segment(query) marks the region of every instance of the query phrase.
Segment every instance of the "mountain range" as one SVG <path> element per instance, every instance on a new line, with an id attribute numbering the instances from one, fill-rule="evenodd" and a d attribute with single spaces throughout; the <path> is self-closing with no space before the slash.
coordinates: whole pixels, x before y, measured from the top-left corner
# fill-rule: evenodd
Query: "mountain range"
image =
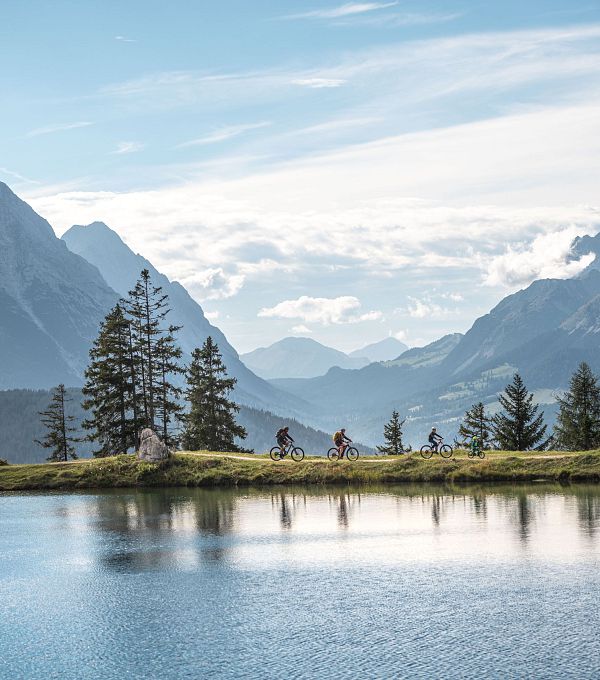
<path id="1" fill-rule="evenodd" d="M 526 288 L 506 297 L 487 314 L 478 319 L 464 336 L 458 334 L 445 337 L 428 346 L 409 350 L 393 361 L 369 365 L 359 370 L 332 369 L 324 376 L 308 380 L 277 380 L 272 382 L 278 387 L 294 394 L 314 407 L 310 422 L 326 429 L 342 418 L 352 424 L 353 432 L 366 441 L 376 441 L 388 414 L 396 407 L 406 418 L 405 428 L 409 441 L 418 444 L 430 426 L 436 424 L 452 438 L 466 408 L 478 401 L 486 403 L 492 412 L 498 408 L 497 397 L 516 371 L 520 372 L 539 403 L 544 404 L 551 424 L 556 402 L 556 393 L 564 389 L 580 361 L 586 360 L 596 372 L 600 371 L 600 272 L 595 259 L 578 277 L 571 279 L 549 279 L 535 281 Z M 600 236 L 573 244 L 579 255 L 600 250 Z"/>
<path id="2" fill-rule="evenodd" d="M 237 379 L 236 396 L 239 402 L 252 407 L 267 409 L 277 406 L 285 408 L 292 412 L 302 407 L 289 395 L 281 393 L 248 369 L 221 331 L 207 320 L 201 307 L 178 282 L 170 280 L 141 255 L 133 252 L 114 231 L 102 222 L 95 222 L 86 226 L 74 225 L 61 237 L 69 250 L 95 266 L 106 282 L 120 297 L 124 297 L 133 288 L 143 269 L 148 269 L 155 285 L 161 286 L 169 298 L 170 311 L 169 322 L 182 327 L 176 338 L 183 351 L 185 364 L 189 362 L 192 351 L 201 345 L 209 335 L 217 342 L 229 374 Z"/>
<path id="3" fill-rule="evenodd" d="M 180 339 L 186 356 L 210 334 L 218 341 L 230 373 L 237 378 L 236 399 L 253 412 L 257 424 L 266 410 L 327 432 L 345 425 L 353 437 L 369 444 L 380 443 L 383 426 L 394 408 L 404 416 L 407 441 L 418 444 L 431 424 L 436 424 L 452 439 L 464 410 L 477 400 L 486 403 L 491 411 L 497 409 L 497 396 L 518 369 L 551 420 L 557 392 L 565 388 L 578 363 L 584 360 L 600 373 L 600 235 L 575 239 L 569 256 L 576 259 L 591 253 L 596 257 L 576 278 L 539 280 L 500 301 L 489 313 L 478 318 L 464 335 L 450 334 L 422 348 L 404 349 L 388 339 L 383 346 L 367 347 L 347 355 L 305 338 L 290 338 L 242 357 L 264 375 L 277 377 L 266 381 L 247 367 L 219 329 L 209 323 L 202 310 L 182 286 L 162 275 L 146 259 L 130 250 L 115 232 L 102 223 L 72 227 L 60 241 L 44 219 L 0 182 L 0 388 L 48 388 L 62 382 L 73 388 L 81 386 L 90 346 L 107 311 L 133 286 L 142 268 L 147 268 L 172 301 L 172 322 L 184 325 Z"/>
<path id="4" fill-rule="evenodd" d="M 287 337 L 266 347 L 241 355 L 241 360 L 256 374 L 266 379 L 285 378 L 309 378 L 324 375 L 332 367 L 353 369 L 363 367 L 375 361 L 382 361 L 397 357 L 408 348 L 405 344 L 394 338 L 390 337 L 347 354 L 306 337 Z"/>

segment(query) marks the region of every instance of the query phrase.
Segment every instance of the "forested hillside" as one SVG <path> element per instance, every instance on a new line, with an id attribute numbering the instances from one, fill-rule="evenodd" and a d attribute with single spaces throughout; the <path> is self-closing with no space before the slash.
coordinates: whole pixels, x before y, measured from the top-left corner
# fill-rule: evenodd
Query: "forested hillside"
<path id="1" fill-rule="evenodd" d="M 48 454 L 42 447 L 34 443 L 34 439 L 41 439 L 45 433 L 40 422 L 39 412 L 47 408 L 52 392 L 44 390 L 9 390 L 0 392 L 0 457 L 12 463 L 33 463 L 44 462 Z M 307 454 L 325 454 L 331 445 L 331 435 L 305 426 L 294 420 L 280 417 L 269 412 L 241 406 L 238 422 L 248 430 L 248 438 L 241 444 L 260 453 L 269 450 L 275 444 L 274 437 L 277 430 L 285 424 L 289 426 L 292 435 L 298 444 L 304 448 Z M 81 392 L 77 389 L 69 389 L 68 394 L 72 400 L 67 406 L 67 412 L 75 416 L 78 427 L 85 415 L 81 405 Z M 85 442 L 76 445 L 79 456 L 90 456 L 93 449 L 93 444 Z M 362 446 L 361 451 L 371 450 Z"/>

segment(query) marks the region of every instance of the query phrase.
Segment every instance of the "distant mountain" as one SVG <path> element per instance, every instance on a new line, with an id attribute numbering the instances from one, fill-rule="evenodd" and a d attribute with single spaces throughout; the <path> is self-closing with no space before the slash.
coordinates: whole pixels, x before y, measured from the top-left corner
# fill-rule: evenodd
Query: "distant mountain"
<path id="1" fill-rule="evenodd" d="M 453 333 L 445 336 L 423 347 L 416 347 L 408 350 L 392 361 L 386 362 L 386 365 L 395 366 L 407 366 L 413 368 L 425 367 L 426 366 L 431 367 L 442 362 L 461 340 L 463 336 L 459 333 Z"/>
<path id="2" fill-rule="evenodd" d="M 267 347 L 257 349 L 251 352 L 241 355 L 241 360 L 256 374 L 266 379 L 281 378 L 309 378 L 325 374 L 331 368 L 335 366 L 346 368 L 361 368 L 370 362 L 365 358 L 353 358 L 340 351 L 326 346 L 312 339 L 303 337 L 287 337 Z"/>
<path id="3" fill-rule="evenodd" d="M 164 292 L 168 294 L 171 308 L 169 322 L 184 326 L 178 334 L 178 341 L 184 352 L 189 355 L 210 333 L 218 344 L 226 360 L 232 358 L 238 359 L 237 352 L 228 342 L 222 332 L 207 320 L 201 307 L 177 281 L 172 282 L 141 255 L 133 252 L 123 241 L 117 233 L 102 222 L 95 222 L 86 226 L 74 225 L 61 237 L 70 251 L 79 255 L 97 268 L 107 283 L 124 298 L 134 286 L 143 269 L 148 269 L 155 284 L 163 287 Z"/>
<path id="4" fill-rule="evenodd" d="M 492 411 L 497 409 L 497 397 L 516 371 L 520 372 L 551 420 L 555 412 L 555 394 L 566 387 L 570 376 L 583 359 L 600 374 L 600 270 L 591 264 L 583 274 L 573 279 L 536 281 L 526 288 L 505 298 L 487 314 L 479 318 L 464 336 L 458 334 L 445 337 L 426 347 L 409 350 L 393 361 L 372 364 L 360 370 L 332 369 L 324 376 L 307 380 L 275 380 L 273 384 L 294 394 L 315 407 L 313 418 L 304 421 L 325 429 L 341 421 L 351 424 L 352 433 L 370 444 L 380 441 L 382 427 L 394 407 L 407 417 L 405 429 L 409 443 L 418 444 L 432 423 L 440 424 L 452 440 L 465 409 L 477 401 L 484 401 Z"/>
<path id="5" fill-rule="evenodd" d="M 349 354 L 350 357 L 365 358 L 370 362 L 387 361 L 392 360 L 398 357 L 408 349 L 407 345 L 393 337 L 388 337 L 380 341 L 370 344 L 360 349 L 355 350 Z"/>
<path id="6" fill-rule="evenodd" d="M 201 307 L 178 282 L 170 280 L 141 255 L 134 253 L 123 241 L 117 233 L 100 221 L 86 226 L 74 225 L 62 237 L 69 249 L 97 267 L 105 279 L 121 296 L 125 296 L 133 288 L 143 269 L 148 269 L 155 284 L 161 286 L 169 298 L 170 307 L 169 322 L 182 327 L 177 337 L 187 363 L 194 348 L 201 346 L 209 334 L 217 342 L 229 374 L 237 379 L 236 398 L 240 403 L 260 408 L 295 413 L 302 408 L 293 397 L 281 393 L 249 370 L 240 359 L 235 349 L 231 346 L 222 332 L 207 320 Z"/>
<path id="7" fill-rule="evenodd" d="M 61 240 L 57 238 L 49 224 L 11 191 L 8 186 L 0 183 L 0 389 L 19 387 L 49 387 L 62 382 L 74 386 L 82 384 L 82 375 L 88 359 L 88 350 L 108 309 L 116 302 L 118 296 L 106 283 L 97 269 L 83 258 L 71 252 Z"/>

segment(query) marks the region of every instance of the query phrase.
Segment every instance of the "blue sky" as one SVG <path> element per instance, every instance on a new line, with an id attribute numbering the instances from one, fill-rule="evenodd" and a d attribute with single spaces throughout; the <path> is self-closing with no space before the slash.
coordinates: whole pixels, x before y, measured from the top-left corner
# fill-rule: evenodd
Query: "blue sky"
<path id="1" fill-rule="evenodd" d="M 394 334 L 415 345 L 467 327 L 502 297 L 541 276 L 571 276 L 586 264 L 567 261 L 569 241 L 577 234 L 599 232 L 598 173 L 600 162 L 600 3 L 548 0 L 537 2 L 152 2 L 22 2 L 3 5 L 0 41 L 4 66 L 1 76 L 0 176 L 62 232 L 72 224 L 104 220 L 166 273 L 184 283 L 241 352 L 291 334 L 305 334 L 345 350 Z"/>

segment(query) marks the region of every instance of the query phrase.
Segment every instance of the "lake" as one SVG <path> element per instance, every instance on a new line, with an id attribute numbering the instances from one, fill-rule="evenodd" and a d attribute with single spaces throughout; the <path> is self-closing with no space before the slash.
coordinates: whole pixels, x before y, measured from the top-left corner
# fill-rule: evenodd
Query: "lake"
<path id="1" fill-rule="evenodd" d="M 0 494 L 0 678 L 305 678 L 480 678 L 484 677 L 597 678 L 600 674 L 600 487 L 541 485 L 450 488 L 429 486 L 317 489 L 123 491 L 73 494 Z"/>

